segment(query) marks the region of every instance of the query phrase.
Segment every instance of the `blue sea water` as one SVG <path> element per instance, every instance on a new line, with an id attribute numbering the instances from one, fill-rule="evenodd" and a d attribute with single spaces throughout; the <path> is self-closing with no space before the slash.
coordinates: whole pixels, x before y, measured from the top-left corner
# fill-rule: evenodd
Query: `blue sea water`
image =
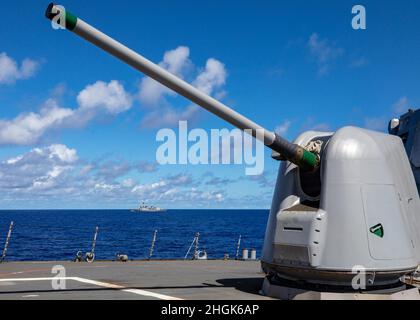
<path id="1" fill-rule="evenodd" d="M 226 252 L 234 258 L 239 235 L 243 236 L 241 248 L 253 248 L 257 249 L 257 256 L 261 252 L 268 215 L 268 210 L 169 210 L 164 213 L 137 213 L 125 210 L 16 210 L 11 211 L 3 210 L 0 214 L 0 248 L 2 252 L 10 222 L 14 220 L 14 227 L 8 251 L 6 261 L 52 260 L 72 260 L 78 250 L 86 252 L 91 250 L 93 237 L 96 226 L 100 227 L 95 250 L 96 260 L 114 260 L 117 252 L 128 254 L 130 259 L 147 259 L 154 230 L 158 230 L 153 259 L 183 259 L 193 239 L 196 232 L 200 232 L 200 249 L 205 249 L 210 259 L 222 258 Z"/>

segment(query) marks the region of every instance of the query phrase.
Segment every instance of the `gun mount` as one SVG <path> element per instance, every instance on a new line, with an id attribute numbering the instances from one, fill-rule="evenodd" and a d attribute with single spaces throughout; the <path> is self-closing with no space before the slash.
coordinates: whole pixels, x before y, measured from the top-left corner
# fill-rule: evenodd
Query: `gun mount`
<path id="1" fill-rule="evenodd" d="M 261 263 L 271 283 L 292 281 L 293 286 L 354 291 L 352 280 L 358 272 L 366 272 L 366 290 L 375 289 L 397 290 L 401 288 L 400 277 L 415 271 L 420 261 L 420 202 L 413 174 L 401 139 L 395 136 L 355 127 L 345 127 L 333 132 L 304 132 L 292 143 L 264 128 L 172 74 L 58 6 L 50 4 L 46 12 L 47 19 L 54 20 L 59 18 L 66 28 L 150 77 L 242 130 L 247 130 L 284 159 L 279 171 L 266 231 Z M 363 270 L 354 270 L 362 265 Z"/>

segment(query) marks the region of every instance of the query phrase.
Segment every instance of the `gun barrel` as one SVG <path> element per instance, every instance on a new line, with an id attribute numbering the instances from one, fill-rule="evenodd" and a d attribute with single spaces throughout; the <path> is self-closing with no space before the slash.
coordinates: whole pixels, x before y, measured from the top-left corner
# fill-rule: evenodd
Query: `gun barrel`
<path id="1" fill-rule="evenodd" d="M 249 130 L 251 134 L 273 150 L 279 153 L 286 159 L 305 170 L 313 170 L 318 167 L 319 163 L 317 156 L 298 145 L 289 142 L 285 139 L 266 129 L 191 85 L 117 41 L 93 27 L 81 19 L 67 11 L 62 7 L 51 3 L 46 10 L 46 17 L 56 22 L 60 20 L 60 25 L 64 25 L 64 27 L 100 48 L 123 61 L 137 70 L 143 73 L 207 110 L 228 122 L 234 126 L 242 130 Z M 264 134 L 257 134 L 261 132 Z"/>

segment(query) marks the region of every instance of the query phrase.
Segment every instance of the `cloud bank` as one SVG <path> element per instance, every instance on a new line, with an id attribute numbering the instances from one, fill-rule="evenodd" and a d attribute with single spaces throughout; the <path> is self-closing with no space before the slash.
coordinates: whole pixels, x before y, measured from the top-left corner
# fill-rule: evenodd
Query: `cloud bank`
<path id="1" fill-rule="evenodd" d="M 19 67 L 18 64 L 14 59 L 10 57 L 3 51 L 0 55 L 0 84 L 14 84 L 17 80 L 21 80 L 30 78 L 36 74 L 40 67 L 40 63 L 34 60 L 27 58 L 23 60 Z"/>
<path id="2" fill-rule="evenodd" d="M 104 160 L 90 162 L 80 158 L 76 149 L 60 144 L 53 144 L 42 148 L 34 148 L 25 153 L 7 159 L 0 162 L 0 200 L 3 204 L 9 200 L 15 204 L 20 201 L 39 201 L 44 204 L 53 201 L 62 201 L 65 193 L 65 201 L 73 202 L 98 203 L 125 203 L 125 207 L 131 203 L 136 204 L 141 199 L 153 203 L 186 203 L 207 205 L 209 201 L 216 203 L 224 201 L 226 197 L 226 191 L 214 187 L 208 190 L 200 180 L 196 180 L 189 174 L 170 174 L 160 178 L 156 176 L 157 167 L 155 163 L 142 161 L 130 162 L 123 160 Z M 149 182 L 140 182 L 147 173 L 153 173 Z"/>

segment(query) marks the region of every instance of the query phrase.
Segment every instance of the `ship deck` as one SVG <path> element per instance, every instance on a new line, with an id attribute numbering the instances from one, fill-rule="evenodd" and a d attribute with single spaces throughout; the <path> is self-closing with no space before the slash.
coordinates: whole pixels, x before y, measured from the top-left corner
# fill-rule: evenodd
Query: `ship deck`
<path id="1" fill-rule="evenodd" d="M 256 261 L 214 260 L 197 260 L 193 261 L 173 260 L 154 260 L 150 261 L 131 261 L 127 262 L 105 261 L 99 261 L 92 263 L 80 262 L 82 263 L 60 261 L 54 262 L 5 262 L 0 264 L 0 300 L 38 300 L 91 300 L 118 299 L 128 300 L 132 299 L 173 300 L 182 299 L 195 300 L 199 299 L 212 300 L 250 300 L 271 299 L 258 294 L 265 276 L 260 269 L 260 262 Z M 52 273 L 54 266 L 62 266 L 59 273 Z"/>

